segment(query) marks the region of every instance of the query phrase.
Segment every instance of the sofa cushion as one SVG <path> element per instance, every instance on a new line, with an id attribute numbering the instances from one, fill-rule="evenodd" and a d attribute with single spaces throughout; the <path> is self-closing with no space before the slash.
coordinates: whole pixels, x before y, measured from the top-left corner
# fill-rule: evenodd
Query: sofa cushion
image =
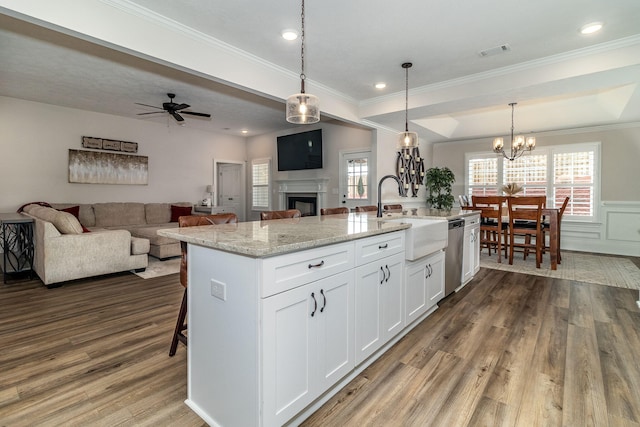
<path id="1" fill-rule="evenodd" d="M 95 226 L 100 227 L 109 227 L 123 225 L 145 224 L 145 211 L 143 203 L 129 202 L 115 202 L 111 203 L 97 203 L 93 205 L 95 216 Z"/>
<path id="2" fill-rule="evenodd" d="M 95 227 L 95 216 L 92 204 L 72 203 L 52 203 L 51 206 L 52 207 L 59 210 L 64 210 L 75 207 L 75 206 L 79 206 L 79 211 L 77 217 L 81 224 L 86 227 Z"/>
<path id="3" fill-rule="evenodd" d="M 131 255 L 146 254 L 149 252 L 150 247 L 150 243 L 148 239 L 135 237 L 131 236 Z"/>
<path id="4" fill-rule="evenodd" d="M 82 234 L 83 230 L 77 218 L 70 213 L 56 210 L 48 207 L 39 206 L 29 209 L 28 214 L 45 221 L 51 222 L 61 234 Z"/>
<path id="5" fill-rule="evenodd" d="M 146 224 L 165 224 L 170 222 L 171 214 L 171 208 L 169 203 L 146 203 L 145 206 L 145 210 Z"/>
<path id="6" fill-rule="evenodd" d="M 192 206 L 185 206 L 171 205 L 171 217 L 170 222 L 178 222 L 178 218 L 181 216 L 188 216 L 192 214 Z"/>
<path id="7" fill-rule="evenodd" d="M 76 206 L 72 206 L 67 208 L 59 209 L 58 210 L 60 211 L 67 212 L 73 215 L 79 220 L 79 213 L 80 207 L 81 206 L 77 205 Z M 80 222 L 80 224 L 82 228 L 83 233 L 87 233 L 91 231 L 88 229 Z"/>
<path id="8" fill-rule="evenodd" d="M 177 227 L 178 223 L 167 223 L 165 224 L 158 224 L 153 226 L 143 227 L 139 227 L 130 229 L 132 236 L 148 239 L 151 245 L 157 245 L 178 244 L 178 241 L 174 239 L 158 235 L 157 230 Z"/>

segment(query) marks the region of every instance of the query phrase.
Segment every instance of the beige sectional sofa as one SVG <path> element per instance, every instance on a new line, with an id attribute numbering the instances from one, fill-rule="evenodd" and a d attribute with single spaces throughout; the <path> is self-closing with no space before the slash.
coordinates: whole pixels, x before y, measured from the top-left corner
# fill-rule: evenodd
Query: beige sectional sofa
<path id="1" fill-rule="evenodd" d="M 114 202 L 90 204 L 52 203 L 50 208 L 37 205 L 25 206 L 23 212 L 35 219 L 35 250 L 34 269 L 45 285 L 92 276 L 130 270 L 140 270 L 147 267 L 149 254 L 161 259 L 181 255 L 180 246 L 178 241 L 157 235 L 156 230 L 164 228 L 178 227 L 177 216 L 189 214 L 193 205 L 187 202 L 171 203 L 156 203 Z M 65 209 L 75 213 L 59 211 Z M 83 228 L 89 231 L 83 233 Z"/>

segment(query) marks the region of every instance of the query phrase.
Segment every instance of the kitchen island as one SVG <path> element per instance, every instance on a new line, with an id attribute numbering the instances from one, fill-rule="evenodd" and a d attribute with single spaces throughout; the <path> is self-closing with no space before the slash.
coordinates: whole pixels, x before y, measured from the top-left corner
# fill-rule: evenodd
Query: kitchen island
<path id="1" fill-rule="evenodd" d="M 407 318 L 403 275 L 405 260 L 405 230 L 409 224 L 364 214 L 346 214 L 164 230 L 158 234 L 188 242 L 188 325 L 188 405 L 210 425 L 229 426 L 271 426 L 299 424 L 435 309 L 435 305 L 418 317 Z M 440 215 L 424 215 L 432 218 Z"/>

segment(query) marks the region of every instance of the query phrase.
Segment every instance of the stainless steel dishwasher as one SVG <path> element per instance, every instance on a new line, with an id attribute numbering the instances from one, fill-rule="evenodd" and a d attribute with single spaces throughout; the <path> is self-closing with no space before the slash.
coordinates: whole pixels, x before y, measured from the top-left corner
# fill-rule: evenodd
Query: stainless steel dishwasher
<path id="1" fill-rule="evenodd" d="M 448 244 L 445 253 L 445 297 L 452 293 L 461 285 L 462 269 L 463 255 L 464 233 L 465 220 L 461 218 L 448 220 Z"/>

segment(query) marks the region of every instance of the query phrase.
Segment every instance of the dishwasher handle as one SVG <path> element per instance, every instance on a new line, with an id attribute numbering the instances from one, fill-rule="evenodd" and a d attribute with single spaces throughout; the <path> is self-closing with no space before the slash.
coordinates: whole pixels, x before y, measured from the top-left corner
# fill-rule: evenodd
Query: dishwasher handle
<path id="1" fill-rule="evenodd" d="M 449 220 L 448 223 L 448 227 L 451 231 L 451 229 L 460 228 L 464 228 L 465 224 L 465 220 L 460 218 L 461 219 L 457 219 Z"/>

